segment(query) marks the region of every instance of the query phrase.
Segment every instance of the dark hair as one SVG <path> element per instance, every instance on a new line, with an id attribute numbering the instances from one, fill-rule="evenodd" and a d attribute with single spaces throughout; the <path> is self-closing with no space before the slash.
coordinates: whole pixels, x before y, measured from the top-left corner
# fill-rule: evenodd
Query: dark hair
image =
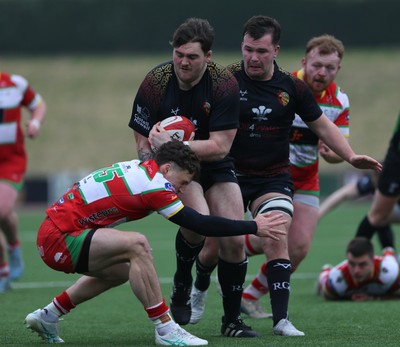
<path id="1" fill-rule="evenodd" d="M 340 60 L 343 58 L 344 52 L 344 47 L 343 42 L 331 35 L 325 34 L 320 36 L 311 38 L 307 43 L 306 48 L 306 55 L 316 47 L 321 55 L 328 55 L 333 53 L 337 53 Z"/>
<path id="2" fill-rule="evenodd" d="M 373 245 L 369 239 L 364 237 L 357 237 L 353 239 L 349 242 L 349 243 L 346 250 L 346 254 L 349 253 L 353 255 L 355 257 L 360 257 L 366 255 L 367 255 L 372 258 L 374 257 L 374 249 Z"/>
<path id="3" fill-rule="evenodd" d="M 251 17 L 245 24 L 243 31 L 243 38 L 247 33 L 251 37 L 256 40 L 262 37 L 267 34 L 272 34 L 272 43 L 275 45 L 279 43 L 280 39 L 281 32 L 281 28 L 279 22 L 275 19 L 271 17 L 260 15 Z"/>
<path id="4" fill-rule="evenodd" d="M 177 140 L 172 140 L 159 147 L 154 156 L 154 159 L 159 166 L 160 166 L 166 163 L 173 162 L 183 170 L 186 170 L 196 178 L 199 176 L 200 168 L 200 162 L 197 156 L 190 148 L 190 147 Z"/>
<path id="5" fill-rule="evenodd" d="M 176 48 L 190 42 L 199 42 L 201 46 L 202 51 L 206 54 L 210 51 L 214 40 L 214 30 L 213 28 L 206 19 L 197 18 L 189 18 L 176 29 L 174 33 L 172 41 L 170 43 L 172 47 Z"/>

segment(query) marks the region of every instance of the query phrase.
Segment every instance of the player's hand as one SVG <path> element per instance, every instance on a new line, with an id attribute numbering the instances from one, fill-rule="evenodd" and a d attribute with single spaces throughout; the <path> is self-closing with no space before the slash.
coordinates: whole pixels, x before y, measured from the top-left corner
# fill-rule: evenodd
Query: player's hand
<path id="1" fill-rule="evenodd" d="M 160 125 L 160 121 L 154 125 L 149 134 L 149 135 L 148 139 L 153 150 L 156 151 L 159 147 L 165 143 L 169 142 L 171 139 L 169 133 Z"/>
<path id="2" fill-rule="evenodd" d="M 260 237 L 268 237 L 274 240 L 278 241 L 280 240 L 279 235 L 286 235 L 286 231 L 282 230 L 282 226 L 288 223 L 287 218 L 286 220 L 285 215 L 281 214 L 273 214 L 270 212 L 266 212 L 268 213 L 259 214 L 253 219 L 257 224 L 258 229 L 256 235 Z"/>
<path id="3" fill-rule="evenodd" d="M 39 121 L 36 119 L 31 119 L 27 122 L 26 127 L 26 135 L 30 138 L 34 138 L 38 136 L 41 125 L 40 121 Z"/>
<path id="4" fill-rule="evenodd" d="M 371 296 L 367 293 L 362 293 L 363 292 L 359 293 L 354 293 L 351 298 L 354 301 L 366 301 L 373 300 L 373 297 Z"/>
<path id="5" fill-rule="evenodd" d="M 382 164 L 381 164 L 376 160 L 368 156 L 364 155 L 354 155 L 354 156 L 350 158 L 349 163 L 355 167 L 355 168 L 362 169 L 371 169 L 377 172 L 381 172 L 382 170 Z"/>

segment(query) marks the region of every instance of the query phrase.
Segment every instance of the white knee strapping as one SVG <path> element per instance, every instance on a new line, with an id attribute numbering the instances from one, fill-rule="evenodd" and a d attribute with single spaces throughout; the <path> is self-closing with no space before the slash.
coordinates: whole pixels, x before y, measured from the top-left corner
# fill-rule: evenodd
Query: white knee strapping
<path id="1" fill-rule="evenodd" d="M 293 215 L 293 206 L 292 202 L 289 198 L 283 197 L 276 197 L 268 200 L 260 204 L 258 208 L 256 210 L 254 214 L 254 215 L 258 215 L 260 213 L 265 213 L 271 211 L 280 211 L 284 213 L 289 215 L 291 218 Z"/>

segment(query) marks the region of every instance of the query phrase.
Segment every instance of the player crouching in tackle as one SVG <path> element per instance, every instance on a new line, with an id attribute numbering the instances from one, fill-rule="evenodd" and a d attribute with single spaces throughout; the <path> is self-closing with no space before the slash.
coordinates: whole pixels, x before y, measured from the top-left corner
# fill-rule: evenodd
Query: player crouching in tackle
<path id="1" fill-rule="evenodd" d="M 168 308 L 162 295 L 149 244 L 145 236 L 137 232 L 125 232 L 112 228 L 117 224 L 141 219 L 155 211 L 172 222 L 207 236 L 231 236 L 251 233 L 277 240 L 284 233 L 277 228 L 286 222 L 282 218 L 266 214 L 257 216 L 254 221 L 236 221 L 214 216 L 202 215 L 183 204 L 177 195 L 198 175 L 200 167 L 199 160 L 189 147 L 178 141 L 171 141 L 161 146 L 153 159 L 144 161 L 135 160 L 117 163 L 93 172 L 75 184 L 54 204 L 45 211 L 47 215 L 39 229 L 37 240 L 38 251 L 43 261 L 54 270 L 69 273 L 83 274 L 74 284 L 57 296 L 46 306 L 27 315 L 25 322 L 30 329 L 36 332 L 47 342 L 56 343 L 65 342 L 58 336 L 58 323 L 61 316 L 65 315 L 78 305 L 112 288 L 129 281 L 133 292 L 143 305 L 149 319 L 155 324 L 155 342 L 159 345 L 175 345 L 196 346 L 207 345 L 208 341 L 192 335 L 175 323 L 171 317 Z"/>

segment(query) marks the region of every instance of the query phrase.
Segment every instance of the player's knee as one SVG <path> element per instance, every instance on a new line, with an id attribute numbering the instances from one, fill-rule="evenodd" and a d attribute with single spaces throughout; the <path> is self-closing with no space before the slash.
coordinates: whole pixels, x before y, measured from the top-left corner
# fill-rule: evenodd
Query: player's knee
<path id="1" fill-rule="evenodd" d="M 293 205 L 292 200 L 286 197 L 275 197 L 261 203 L 258 207 L 254 213 L 254 215 L 257 215 L 261 213 L 264 213 L 272 211 L 279 211 L 288 215 L 292 218 L 293 216 Z"/>
<path id="2" fill-rule="evenodd" d="M 133 257 L 134 256 L 138 256 L 140 257 L 145 256 L 152 257 L 150 244 L 149 243 L 146 237 L 142 234 L 138 233 L 133 233 L 130 242 L 131 244 L 129 248 L 130 248 Z"/>

